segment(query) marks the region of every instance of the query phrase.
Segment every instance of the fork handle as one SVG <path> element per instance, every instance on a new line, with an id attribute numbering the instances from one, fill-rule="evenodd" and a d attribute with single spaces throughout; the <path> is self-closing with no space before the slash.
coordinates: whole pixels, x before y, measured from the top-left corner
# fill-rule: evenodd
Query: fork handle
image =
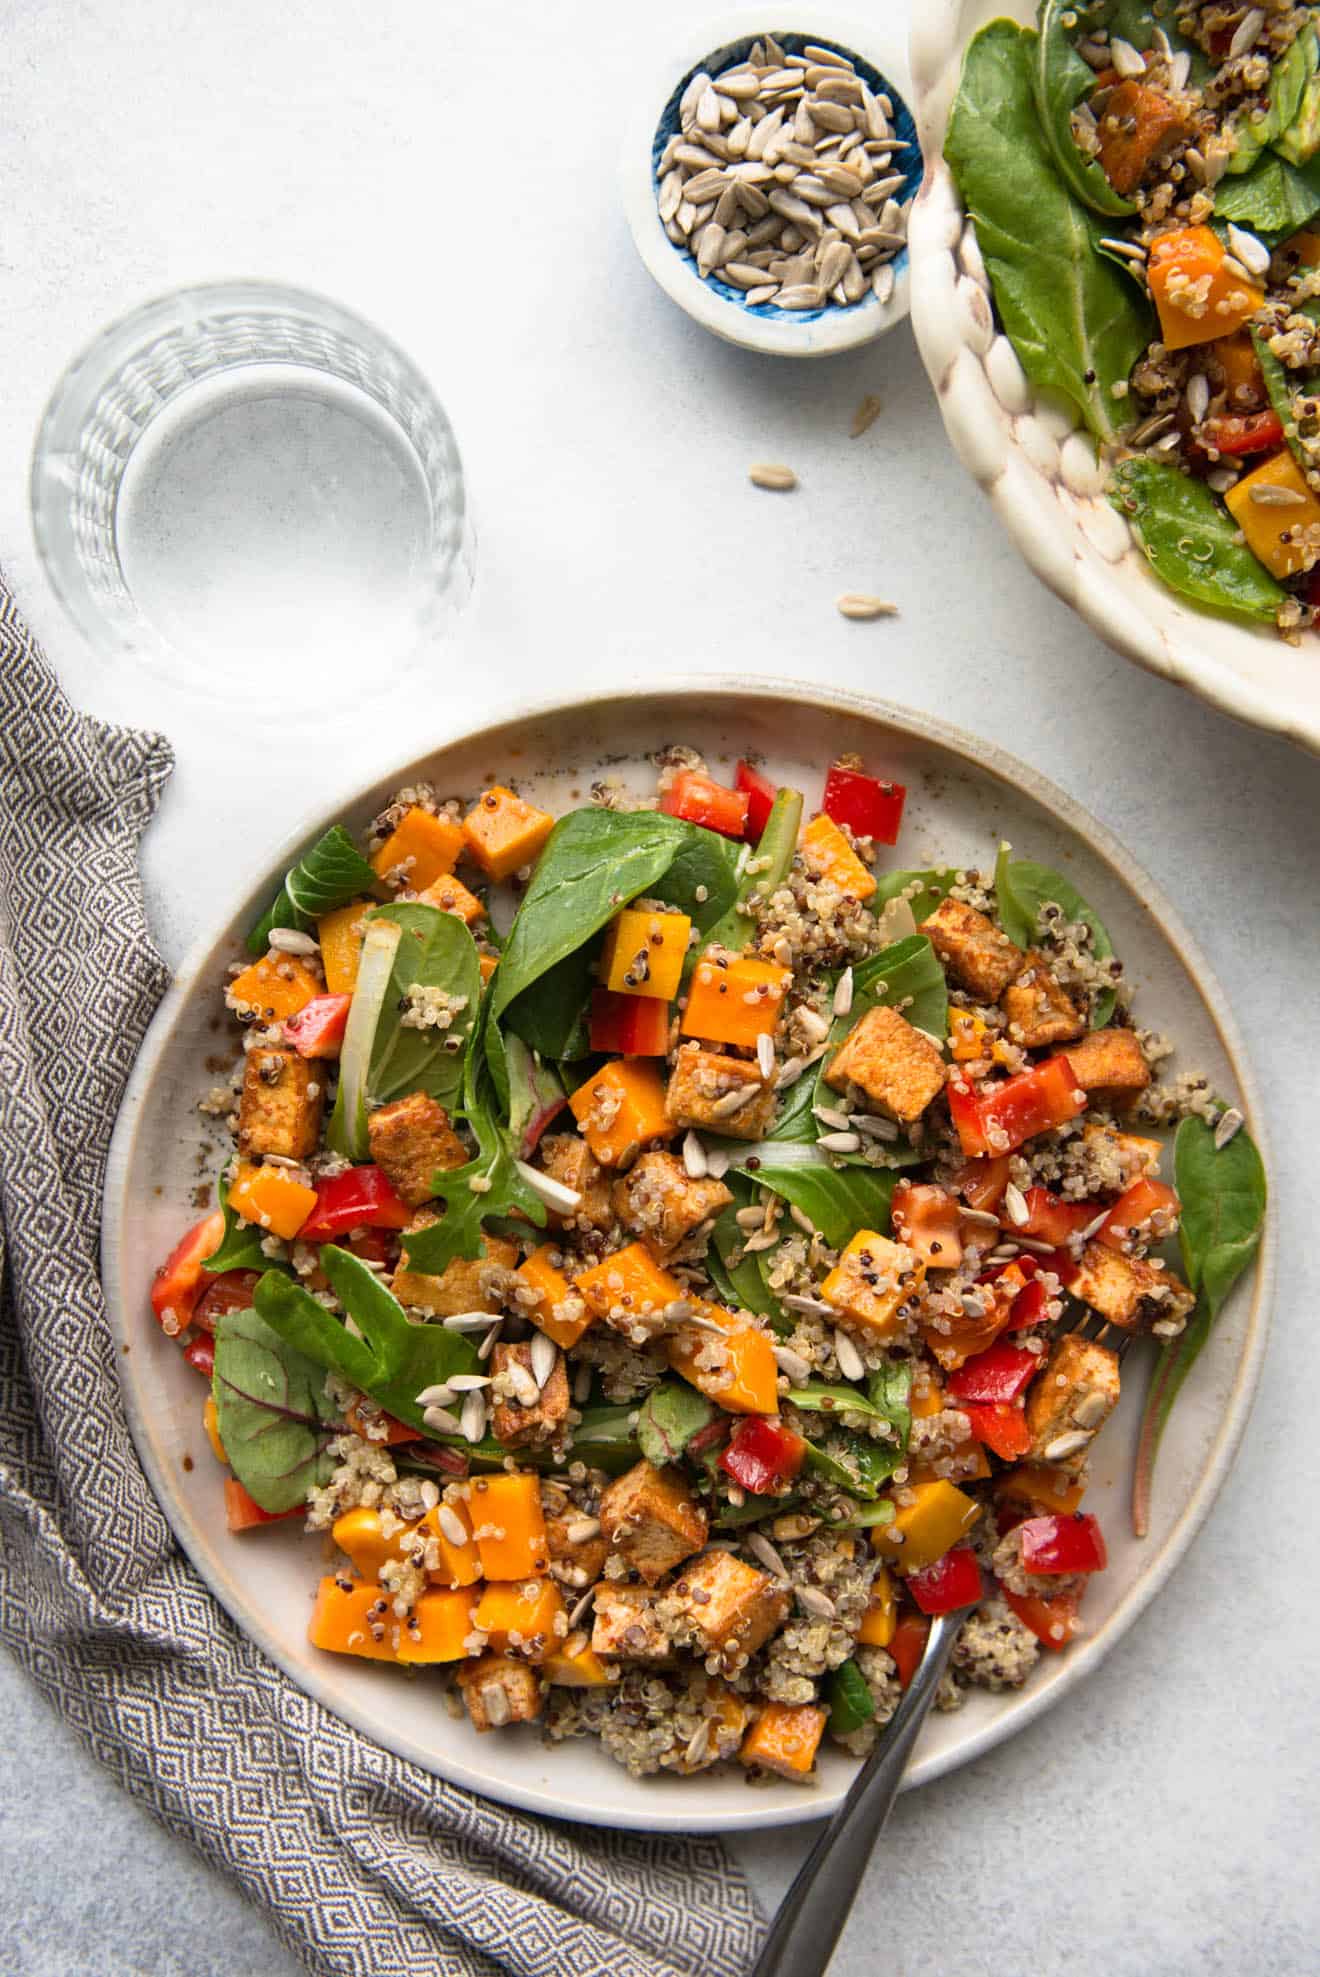
<path id="1" fill-rule="evenodd" d="M 945 1668 L 962 1614 L 933 1618 L 921 1664 L 871 1756 L 861 1768 L 845 1800 L 824 1829 L 781 1902 L 751 1977 L 823 1977 L 843 1928 L 876 1841 L 887 1820 L 911 1752 Z"/>

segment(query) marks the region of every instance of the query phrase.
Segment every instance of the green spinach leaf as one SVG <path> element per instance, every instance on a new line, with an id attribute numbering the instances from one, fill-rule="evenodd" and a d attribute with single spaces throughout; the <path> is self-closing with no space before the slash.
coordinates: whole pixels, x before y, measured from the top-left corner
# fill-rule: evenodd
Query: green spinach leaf
<path id="1" fill-rule="evenodd" d="M 700 935 L 716 925 L 730 909 L 739 892 L 737 865 L 741 846 L 713 831 L 690 825 L 668 868 L 655 886 L 655 896 L 674 909 L 687 915 Z M 695 961 L 696 948 L 690 956 Z"/>
<path id="2" fill-rule="evenodd" d="M 1214 207 L 1216 219 L 1253 230 L 1272 245 L 1306 225 L 1320 209 L 1320 159 L 1313 158 L 1300 169 L 1270 150 L 1243 177 L 1224 177 L 1215 191 Z"/>
<path id="3" fill-rule="evenodd" d="M 374 909 L 369 921 L 387 920 L 402 931 L 374 1035 L 367 1078 L 367 1103 L 371 1109 L 413 1092 L 424 1092 L 452 1111 L 463 1083 L 464 1046 L 476 1020 L 481 994 L 481 977 L 476 947 L 469 929 L 457 915 L 427 904 L 403 903 Z M 419 1029 L 405 1025 L 407 991 L 416 987 L 441 989 L 458 1003 L 450 1027 Z"/>
<path id="4" fill-rule="evenodd" d="M 636 1428 L 636 1438 L 645 1458 L 658 1468 L 679 1461 L 692 1438 L 715 1419 L 717 1411 L 713 1403 L 686 1382 L 664 1380 L 649 1393 L 639 1413 Z"/>
<path id="5" fill-rule="evenodd" d="M 304 1503 L 312 1488 L 327 1481 L 334 1465 L 328 1453 L 334 1409 L 326 1398 L 323 1366 L 302 1354 L 270 1328 L 254 1309 L 223 1312 L 217 1320 L 212 1390 L 217 1412 L 217 1425 L 233 1474 L 264 1511 L 282 1513 Z"/>
<path id="6" fill-rule="evenodd" d="M 263 1237 L 260 1229 L 241 1220 L 228 1202 L 227 1191 L 230 1170 L 227 1164 L 217 1179 L 217 1194 L 224 1221 L 222 1239 L 206 1261 L 207 1273 L 213 1275 L 240 1269 L 253 1269 L 263 1272 L 272 1267 L 272 1260 L 266 1256 L 261 1246 Z"/>
<path id="7" fill-rule="evenodd" d="M 1281 422 L 1288 445 L 1304 471 L 1309 464 L 1301 448 L 1292 385 L 1288 372 L 1272 351 L 1264 337 L 1253 329 L 1251 336 L 1271 405 Z"/>
<path id="8" fill-rule="evenodd" d="M 919 933 L 892 944 L 853 969 L 853 1007 L 847 1018 L 839 1019 L 847 1032 L 868 1009 L 882 1005 L 897 1008 L 909 1023 L 940 1039 L 947 1035 L 948 1025 L 947 981 L 929 938 Z"/>
<path id="9" fill-rule="evenodd" d="M 1058 904 L 1070 922 L 1082 922 L 1090 931 L 1092 956 L 1102 961 L 1112 958 L 1114 951 L 1108 932 L 1096 913 L 1064 876 L 1033 861 L 1010 859 L 1008 845 L 1001 845 L 995 869 L 995 889 L 1001 927 L 1014 944 L 1025 950 L 1035 946 L 1039 940 L 1040 910 L 1047 904 Z M 1115 991 L 1107 987 L 1096 996 L 1091 1009 L 1090 1025 L 1094 1030 L 1106 1026 L 1112 1018 L 1116 1004 Z"/>
<path id="10" fill-rule="evenodd" d="M 1074 199 L 1058 175 L 1040 126 L 1030 78 L 1037 37 L 1009 21 L 996 19 L 980 31 L 969 45 L 946 141 L 946 153 L 975 228 L 1000 315 L 1025 370 L 1038 386 L 1059 391 L 1076 405 L 1091 430 L 1103 441 L 1113 441 L 1131 418 L 1127 400 L 1114 397 L 1114 386 L 1124 384 L 1154 331 L 1154 312 L 1131 283 L 1097 251 L 1107 227 Z"/>
<path id="11" fill-rule="evenodd" d="M 309 932 L 318 918 L 375 889 L 377 876 L 340 825 L 332 826 L 288 873 L 273 903 L 247 937 L 248 952 L 261 957 L 266 953 L 271 930 L 280 927 Z"/>
<path id="12" fill-rule="evenodd" d="M 910 1362 L 887 1362 L 870 1375 L 867 1392 L 870 1403 L 892 1426 L 900 1448 L 906 1451 L 911 1427 L 911 1400 L 912 1368 Z"/>
<path id="13" fill-rule="evenodd" d="M 742 1308 L 762 1316 L 775 1316 L 780 1306 L 765 1286 L 756 1255 L 747 1256 L 742 1253 L 747 1234 L 737 1224 L 737 1213 L 753 1204 L 756 1193 L 755 1182 L 741 1174 L 730 1171 L 725 1180 L 734 1199 L 718 1218 L 713 1229 L 711 1247 L 707 1254 L 707 1265 L 721 1295 L 734 1308 Z M 729 1261 L 734 1255 L 741 1259 L 735 1263 Z"/>
<path id="14" fill-rule="evenodd" d="M 1139 543 L 1154 570 L 1169 587 L 1215 610 L 1271 621 L 1287 594 L 1237 537 L 1236 523 L 1206 486 L 1170 465 L 1141 455 L 1122 462 L 1114 472 L 1109 492 L 1110 503 L 1129 520 Z"/>
<path id="15" fill-rule="evenodd" d="M 829 1483 L 851 1495 L 867 1499 L 876 1499 L 883 1485 L 903 1461 L 903 1451 L 892 1443 L 880 1442 L 843 1430 L 835 1430 L 822 1442 L 808 1440 L 804 1459 L 808 1468 Z"/>
<path id="16" fill-rule="evenodd" d="M 1294 167 L 1301 168 L 1310 163 L 1320 148 L 1320 75 L 1313 73 L 1307 82 L 1295 116 L 1288 127 L 1275 142 L 1274 148 L 1282 158 Z"/>
<path id="17" fill-rule="evenodd" d="M 829 1707 L 829 1730 L 834 1737 L 847 1736 L 871 1720 L 875 1713 L 875 1703 L 869 1687 L 856 1662 L 850 1659 L 842 1663 L 830 1676 L 827 1694 Z"/>
<path id="18" fill-rule="evenodd" d="M 744 909 L 753 892 L 764 897 L 781 885 L 792 868 L 802 821 L 803 799 L 801 793 L 785 786 L 778 790 L 765 827 L 749 863 L 758 869 L 745 871 L 732 904 L 706 933 L 706 945 L 719 945 L 740 954 L 747 945 L 751 934 L 751 922 Z"/>
<path id="19" fill-rule="evenodd" d="M 1097 158 L 1088 155 L 1077 145 L 1072 128 L 1072 114 L 1096 86 L 1095 73 L 1074 47 L 1078 15 L 1072 0 L 1042 0 L 1032 67 L 1032 83 L 1042 130 L 1057 170 L 1071 193 L 1091 210 L 1109 217 L 1134 214 L 1136 206 L 1113 188 Z"/>
<path id="20" fill-rule="evenodd" d="M 602 1406 L 584 1409 L 582 1422 L 574 1429 L 571 1458 L 616 1475 L 633 1466 L 642 1454 L 631 1425 L 634 1409 L 624 1406 Z M 453 1436 L 432 1436 L 437 1443 L 459 1450 L 475 1469 L 502 1469 L 509 1456 L 508 1447 L 489 1434 L 474 1444 Z M 542 1470 L 558 1467 L 560 1459 L 551 1448 L 529 1447 L 518 1451 L 519 1467 Z M 433 1475 L 434 1466 L 423 1461 L 410 1463 L 407 1448 L 400 1451 L 398 1461 Z"/>
<path id="21" fill-rule="evenodd" d="M 808 1386 L 792 1390 L 784 1397 L 788 1402 L 805 1412 L 835 1415 L 848 1411 L 864 1418 L 887 1421 L 890 1417 L 883 1409 L 875 1405 L 861 1389 L 845 1383 L 811 1382 Z"/>
<path id="22" fill-rule="evenodd" d="M 1296 37 L 1288 49 L 1272 67 L 1267 101 L 1263 108 L 1253 106 L 1237 118 L 1235 128 L 1235 146 L 1227 166 L 1227 176 L 1245 175 L 1255 163 L 1266 146 L 1274 144 L 1292 128 L 1301 111 L 1309 83 L 1317 72 L 1317 44 L 1314 32 L 1309 29 Z"/>
<path id="23" fill-rule="evenodd" d="M 890 1204 L 896 1178 L 891 1170 L 855 1165 L 834 1167 L 823 1154 L 816 1161 L 776 1164 L 768 1157 L 752 1172 L 741 1166 L 735 1170 L 802 1210 L 832 1248 L 842 1248 L 863 1227 L 887 1235 L 890 1225 Z M 772 1152 L 771 1143 L 763 1142 L 767 1155 Z"/>
<path id="24" fill-rule="evenodd" d="M 878 915 L 890 901 L 898 897 L 911 885 L 917 884 L 920 888 L 909 900 L 914 919 L 918 926 L 933 913 L 957 882 L 958 868 L 947 867 L 919 870 L 900 870 L 876 874 L 877 886 L 871 904 Z"/>

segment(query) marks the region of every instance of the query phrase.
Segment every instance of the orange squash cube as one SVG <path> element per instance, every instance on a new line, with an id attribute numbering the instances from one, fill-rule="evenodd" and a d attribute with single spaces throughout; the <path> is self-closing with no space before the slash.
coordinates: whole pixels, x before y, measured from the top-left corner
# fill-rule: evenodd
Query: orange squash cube
<path id="1" fill-rule="evenodd" d="M 571 1095 L 569 1105 L 595 1158 L 604 1166 L 625 1166 L 651 1141 L 672 1138 L 679 1129 L 666 1112 L 664 1084 L 657 1066 L 649 1059 L 613 1059 Z"/>
<path id="2" fill-rule="evenodd" d="M 473 1584 L 482 1577 L 482 1567 L 477 1545 L 471 1536 L 471 1520 L 468 1507 L 461 1501 L 454 1501 L 446 1506 L 470 1534 L 462 1543 L 455 1543 L 445 1532 L 440 1517 L 440 1505 L 435 1506 L 424 1515 L 417 1528 L 426 1540 L 426 1557 L 430 1559 L 432 1542 L 438 1547 L 439 1559 L 436 1565 L 427 1564 L 427 1577 L 433 1585 L 451 1588 L 462 1588 Z"/>
<path id="3" fill-rule="evenodd" d="M 227 1196 L 228 1203 L 240 1218 L 286 1240 L 294 1239 L 317 1203 L 316 1191 L 293 1178 L 287 1170 L 240 1160 L 236 1165 Z"/>
<path id="4" fill-rule="evenodd" d="M 881 1647 L 888 1647 L 897 1626 L 897 1595 L 888 1569 L 882 1566 L 872 1583 L 870 1602 L 862 1618 L 856 1638 L 859 1644 Z"/>
<path id="5" fill-rule="evenodd" d="M 925 1275 L 925 1263 L 918 1254 L 871 1230 L 859 1230 L 843 1251 L 837 1264 L 821 1285 L 821 1296 L 836 1309 L 843 1324 L 851 1331 L 881 1339 L 892 1337 L 900 1328 L 899 1311 L 920 1287 Z"/>
<path id="6" fill-rule="evenodd" d="M 796 1781 L 811 1775 L 828 1716 L 827 1710 L 812 1704 L 787 1705 L 771 1702 L 763 1708 L 743 1742 L 739 1754 L 739 1761 Z"/>
<path id="7" fill-rule="evenodd" d="M 778 1414 L 778 1368 L 771 1338 L 748 1321 L 745 1315 L 703 1302 L 699 1315 L 721 1326 L 726 1335 L 722 1340 L 703 1328 L 682 1325 L 668 1343 L 669 1361 L 671 1368 L 725 1411 L 736 1413 Z"/>
<path id="8" fill-rule="evenodd" d="M 323 992 L 318 978 L 298 957 L 275 952 L 248 966 L 226 986 L 225 997 L 227 1006 L 233 1011 L 252 1010 L 258 1023 L 280 1022 L 298 1014 L 308 1003 Z"/>
<path id="9" fill-rule="evenodd" d="M 524 1471 L 474 1478 L 468 1486 L 467 1508 L 485 1578 L 512 1581 L 549 1573 L 549 1549 L 538 1477 Z"/>
<path id="10" fill-rule="evenodd" d="M 455 914 L 471 927 L 486 915 L 485 905 L 454 874 L 447 874 L 434 881 L 419 894 L 420 901 L 443 911 Z"/>
<path id="11" fill-rule="evenodd" d="M 540 1295 L 540 1302 L 526 1311 L 527 1318 L 564 1350 L 571 1348 L 593 1322 L 594 1314 L 583 1296 L 550 1259 L 559 1253 L 554 1244 L 546 1243 L 536 1250 L 520 1265 L 516 1273 L 523 1284 Z"/>
<path id="12" fill-rule="evenodd" d="M 436 880 L 451 873 L 464 846 L 463 832 L 453 818 L 436 816 L 418 806 L 406 812 L 395 829 L 371 858 L 371 866 L 381 878 L 393 874 L 399 883 L 416 892 L 422 891 Z"/>
<path id="13" fill-rule="evenodd" d="M 858 856 L 837 824 L 823 812 L 811 820 L 803 830 L 800 849 L 806 869 L 816 878 L 830 880 L 844 893 L 860 901 L 868 900 L 876 889 L 876 880 Z"/>
<path id="14" fill-rule="evenodd" d="M 203 1425 L 208 1440 L 217 1461 L 223 1465 L 228 1466 L 228 1456 L 219 1433 L 218 1412 L 213 1396 L 208 1395 L 203 1407 Z"/>
<path id="15" fill-rule="evenodd" d="M 1306 479 L 1291 450 L 1287 446 L 1240 479 L 1224 496 L 1225 502 L 1246 539 L 1247 546 L 1275 577 L 1281 579 L 1297 575 L 1309 567 L 1305 539 L 1320 521 L 1320 500 Z M 1275 506 L 1253 499 L 1257 490 L 1282 490 L 1295 497 L 1290 505 Z"/>
<path id="16" fill-rule="evenodd" d="M 872 1528 L 871 1547 L 903 1573 L 920 1571 L 935 1563 L 963 1537 L 980 1516 L 982 1505 L 945 1479 L 936 1479 L 905 1487 L 892 1522 Z"/>
<path id="17" fill-rule="evenodd" d="M 948 1010 L 949 1050 L 955 1062 L 966 1062 L 976 1060 L 986 1054 L 986 1026 L 983 1020 L 971 1011 L 951 1004 Z"/>
<path id="18" fill-rule="evenodd" d="M 1169 95 L 1133 79 L 1124 79 L 1112 87 L 1098 119 L 1100 140 L 1099 163 L 1114 190 L 1125 198 L 1134 192 L 1155 159 L 1188 136 L 1190 127 L 1183 111 Z"/>
<path id="19" fill-rule="evenodd" d="M 1049 1465 L 1021 1464 L 1001 1475 L 996 1481 L 995 1494 L 1000 1500 L 1063 1516 L 1070 1516 L 1077 1510 L 1086 1492 L 1086 1478 L 1070 1474 L 1065 1469 Z"/>
<path id="20" fill-rule="evenodd" d="M 392 1637 L 400 1625 L 375 1584 L 355 1585 L 347 1591 L 338 1579 L 329 1575 L 320 1581 L 308 1630 L 309 1643 L 320 1649 L 393 1664 L 397 1659 Z"/>
<path id="21" fill-rule="evenodd" d="M 1209 226 L 1193 226 L 1157 236 L 1150 245 L 1147 264 L 1148 283 L 1159 314 L 1162 339 L 1168 349 L 1176 350 L 1217 340 L 1238 330 L 1264 305 L 1265 292 L 1252 281 L 1225 269 L 1227 250 Z"/>
<path id="22" fill-rule="evenodd" d="M 687 1295 L 678 1279 L 663 1269 L 643 1242 L 637 1241 L 605 1257 L 576 1278 L 576 1289 L 594 1315 L 630 1338 L 653 1336 L 665 1328 L 668 1308 Z"/>
<path id="23" fill-rule="evenodd" d="M 737 956 L 724 949 L 708 948 L 699 961 L 691 979 L 682 1025 L 683 1034 L 709 1041 L 753 1048 L 761 1035 L 774 1035 L 785 995 L 792 980 L 792 970 L 770 962 Z"/>
<path id="24" fill-rule="evenodd" d="M 410 1616 L 399 1626 L 396 1660 L 403 1665 L 434 1665 L 466 1660 L 469 1653 L 467 1642 L 474 1630 L 477 1595 L 473 1590 L 428 1590 L 418 1598 Z"/>
<path id="25" fill-rule="evenodd" d="M 362 940 L 366 919 L 376 902 L 368 899 L 357 900 L 322 917 L 316 925 L 327 992 L 335 995 L 352 994 L 356 987 Z"/>
<path id="26" fill-rule="evenodd" d="M 498 785 L 486 790 L 464 819 L 463 834 L 469 853 L 492 881 L 501 882 L 536 859 L 553 829 L 554 817 L 524 802 L 510 790 Z"/>
<path id="27" fill-rule="evenodd" d="M 475 1627 L 488 1636 L 489 1651 L 516 1654 L 538 1663 L 562 1638 L 555 1622 L 565 1613 L 559 1588 L 550 1578 L 534 1578 L 526 1581 L 504 1582 L 487 1581 L 475 1608 Z"/>
<path id="28" fill-rule="evenodd" d="M 604 1665 L 589 1644 L 584 1644 L 574 1652 L 566 1652 L 567 1642 L 564 1647 L 547 1653 L 541 1665 L 542 1676 L 552 1685 L 574 1687 L 595 1687 L 608 1685 L 611 1678 Z"/>
<path id="29" fill-rule="evenodd" d="M 611 992 L 668 1001 L 678 993 L 691 930 L 690 917 L 676 912 L 654 912 L 626 907 L 608 926 L 599 970 L 605 987 Z"/>
<path id="30" fill-rule="evenodd" d="M 478 956 L 481 979 L 483 987 L 488 984 L 498 965 L 498 955 L 484 952 Z"/>

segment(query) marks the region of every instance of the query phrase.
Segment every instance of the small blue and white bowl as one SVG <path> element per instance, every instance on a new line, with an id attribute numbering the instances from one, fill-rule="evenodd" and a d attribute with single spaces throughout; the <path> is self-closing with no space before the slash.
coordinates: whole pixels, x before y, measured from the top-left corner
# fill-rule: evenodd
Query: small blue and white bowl
<path id="1" fill-rule="evenodd" d="M 656 165 L 668 141 L 679 129 L 679 104 L 690 79 L 703 69 L 713 75 L 744 59 L 754 42 L 769 32 L 789 54 L 798 54 L 808 42 L 847 55 L 872 92 L 890 97 L 894 133 L 908 148 L 895 154 L 892 171 L 903 175 L 904 184 L 894 195 L 905 212 L 920 186 L 924 164 L 909 103 L 910 86 L 902 12 L 894 8 L 868 26 L 808 6 L 791 10 L 791 23 L 782 29 L 773 15 L 741 12 L 714 21 L 669 58 L 659 82 L 649 89 L 626 134 L 620 172 L 625 213 L 642 261 L 663 290 L 697 322 L 727 341 L 765 354 L 800 357 L 831 355 L 858 347 L 881 335 L 909 313 L 909 258 L 906 246 L 893 258 L 893 293 L 882 303 L 871 289 L 856 303 L 795 312 L 767 304 L 750 307 L 743 292 L 713 274 L 703 278 L 690 251 L 671 242 L 659 215 Z"/>

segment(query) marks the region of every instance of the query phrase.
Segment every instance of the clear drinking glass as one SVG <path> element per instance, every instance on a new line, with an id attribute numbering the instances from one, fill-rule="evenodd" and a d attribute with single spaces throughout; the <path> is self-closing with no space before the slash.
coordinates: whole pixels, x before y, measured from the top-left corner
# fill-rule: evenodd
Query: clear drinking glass
<path id="1" fill-rule="evenodd" d="M 370 324 L 320 296 L 256 282 L 183 289 L 146 305 L 104 331 L 62 377 L 43 416 L 34 453 L 31 492 L 36 542 L 56 593 L 87 637 L 107 655 L 131 657 L 203 693 L 260 707 L 297 706 L 311 716 L 352 705 L 435 651 L 471 592 L 473 551 L 460 458 L 450 423 L 425 378 L 397 347 Z"/>

